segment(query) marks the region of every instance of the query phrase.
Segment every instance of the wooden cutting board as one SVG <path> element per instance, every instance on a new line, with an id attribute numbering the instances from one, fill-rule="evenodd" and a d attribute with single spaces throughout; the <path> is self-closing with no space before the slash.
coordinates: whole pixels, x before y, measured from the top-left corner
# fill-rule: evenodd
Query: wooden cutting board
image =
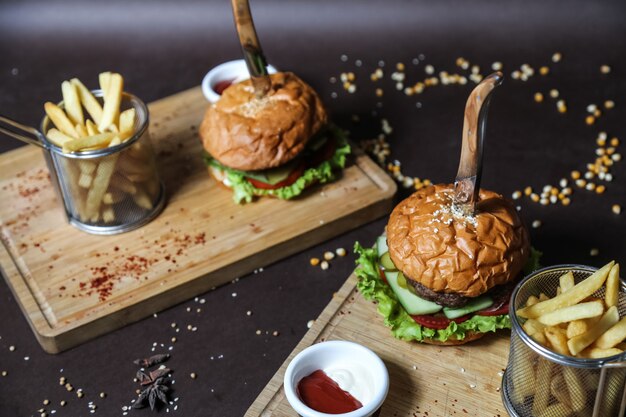
<path id="1" fill-rule="evenodd" d="M 496 334 L 490 334 L 469 344 L 460 346 L 436 346 L 398 340 L 392 337 L 389 329 L 384 326 L 382 317 L 376 312 L 376 305 L 362 297 L 355 287 L 358 278 L 353 274 L 347 280 L 300 342 L 247 411 L 246 417 L 298 417 L 286 399 L 282 385 L 285 370 L 293 357 L 308 346 L 325 340 L 344 340 L 356 342 L 373 350 L 385 362 L 390 376 L 390 390 L 379 417 L 433 417 L 474 416 L 479 417 L 508 415 L 502 404 L 500 393 L 502 375 L 507 363 L 510 331 L 500 331 Z"/>
<path id="2" fill-rule="evenodd" d="M 209 177 L 202 160 L 202 149 L 196 132 L 208 104 L 198 87 L 152 103 L 149 107 L 151 119 L 150 131 L 161 175 L 166 187 L 167 205 L 161 215 L 141 229 L 114 236 L 98 236 L 86 234 L 69 225 L 51 184 L 41 150 L 31 146 L 0 155 L 0 265 L 6 279 L 38 340 L 47 352 L 56 353 L 175 304 L 386 214 L 390 211 L 396 186 L 389 176 L 358 149 L 339 181 L 314 187 L 303 197 L 290 202 L 266 197 L 252 204 L 240 206 L 233 203 L 231 192 L 221 188 Z"/>

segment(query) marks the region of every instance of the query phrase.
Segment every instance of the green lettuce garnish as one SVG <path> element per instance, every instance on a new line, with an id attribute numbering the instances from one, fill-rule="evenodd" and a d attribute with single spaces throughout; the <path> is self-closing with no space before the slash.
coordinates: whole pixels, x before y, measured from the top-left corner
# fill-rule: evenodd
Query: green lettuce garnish
<path id="1" fill-rule="evenodd" d="M 328 129 L 335 138 L 337 142 L 336 148 L 332 157 L 317 166 L 306 169 L 303 173 L 293 184 L 276 189 L 267 190 L 254 187 L 246 178 L 246 172 L 229 168 L 222 165 L 216 160 L 207 155 L 205 157 L 205 163 L 224 171 L 233 191 L 233 200 L 238 204 L 251 202 L 255 196 L 264 196 L 269 195 L 286 200 L 291 199 L 299 195 L 310 185 L 316 182 L 321 183 L 326 183 L 335 179 L 335 171 L 344 168 L 347 155 L 352 151 L 343 131 L 332 124 Z"/>
<path id="2" fill-rule="evenodd" d="M 424 327 L 414 321 L 401 305 L 391 287 L 382 281 L 378 272 L 378 258 L 376 248 L 364 248 L 356 241 L 354 251 L 359 256 L 356 262 L 358 266 L 355 273 L 358 278 L 357 287 L 365 299 L 376 302 L 378 311 L 384 319 L 384 324 L 391 328 L 392 335 L 396 338 L 409 341 L 413 340 L 420 342 L 427 339 L 443 342 L 453 337 L 457 340 L 463 340 L 467 332 L 472 331 L 485 332 L 494 332 L 499 329 L 511 329 L 511 323 L 509 315 L 489 316 L 474 315 L 469 319 L 461 323 L 451 322 L 447 328 L 442 330 L 437 330 Z M 539 265 L 538 261 L 541 253 L 531 248 L 531 254 L 526 266 L 531 271 L 537 269 Z"/>

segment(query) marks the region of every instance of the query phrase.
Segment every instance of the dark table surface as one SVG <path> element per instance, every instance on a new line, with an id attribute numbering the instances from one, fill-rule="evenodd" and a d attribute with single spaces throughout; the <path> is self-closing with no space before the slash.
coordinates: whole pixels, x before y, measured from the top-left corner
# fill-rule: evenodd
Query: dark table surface
<path id="1" fill-rule="evenodd" d="M 394 131 L 388 135 L 393 159 L 400 160 L 404 174 L 444 182 L 453 180 L 458 160 L 464 104 L 473 84 L 430 87 L 421 95 L 408 96 L 396 90 L 391 75 L 397 62 L 404 62 L 407 86 L 424 77 L 425 65 L 433 65 L 437 71 L 469 74 L 454 64 L 462 56 L 487 74 L 495 60 L 503 63 L 506 80 L 493 96 L 484 159 L 483 186 L 510 196 L 514 190 L 555 184 L 595 159 L 596 137 L 602 130 L 625 141 L 626 91 L 626 3 L 619 1 L 426 1 L 320 0 L 312 1 L 258 0 L 252 6 L 259 34 L 269 61 L 279 68 L 296 72 L 318 90 L 340 125 L 350 130 L 355 141 L 372 138 L 381 133 L 381 119 L 387 119 Z M 175 402 L 168 410 L 186 416 L 241 416 L 307 330 L 307 321 L 316 318 L 353 269 L 353 256 L 335 259 L 327 271 L 309 266 L 309 258 L 339 247 L 350 249 L 356 239 L 369 245 L 382 230 L 386 219 L 381 219 L 267 267 L 263 271 L 199 296 L 204 302 L 191 300 L 58 355 L 43 353 L 5 282 L 0 280 L 0 372 L 0 416 L 32 416 L 42 407 L 56 416 L 90 416 L 89 402 L 97 405 L 95 415 L 120 416 L 135 394 L 133 360 L 169 346 L 174 321 L 182 328 L 168 365 L 175 370 Z M 96 86 L 98 73 L 110 69 L 124 74 L 127 89 L 149 102 L 198 85 L 206 72 L 217 63 L 240 57 L 229 2 L 189 0 L 33 1 L 0 1 L 0 113 L 35 126 L 42 116 L 42 102 L 60 100 L 60 82 L 77 76 L 88 85 Z M 527 197 L 518 201 L 525 223 L 541 220 L 541 227 L 531 228 L 532 244 L 544 253 L 543 264 L 580 263 L 599 266 L 611 259 L 625 260 L 626 213 L 617 216 L 610 211 L 614 203 L 626 208 L 626 170 L 622 161 L 610 168 L 614 178 L 601 195 L 575 187 L 570 206 L 534 204 Z M 591 126 L 584 124 L 587 104 L 601 104 L 609 98 L 616 103 Z M 330 79 L 354 71 L 358 90 L 352 95 Z M 535 75 L 525 82 L 511 79 L 511 72 L 526 63 L 535 68 Z M 565 115 L 558 112 L 547 91 L 556 87 L 568 106 Z M 85 392 L 83 399 L 59 385 L 60 375 Z M 369 76 L 384 61 L 385 79 L 373 84 Z M 4 152 L 21 145 L 3 136 L 0 147 Z M 550 66 L 550 74 L 542 77 L 536 72 L 541 65 Z M 543 92 L 546 98 L 540 104 L 533 101 L 534 92 Z M 550 60 L 557 50 L 564 57 L 557 65 Z M 599 72 L 602 64 L 612 67 L 609 75 Z M 196 332 L 185 331 L 187 323 L 198 327 Z M 374 92 L 379 86 L 385 90 L 381 99 Z M 151 414 L 146 409 L 132 414 Z M 409 194 L 402 188 L 398 198 Z"/>

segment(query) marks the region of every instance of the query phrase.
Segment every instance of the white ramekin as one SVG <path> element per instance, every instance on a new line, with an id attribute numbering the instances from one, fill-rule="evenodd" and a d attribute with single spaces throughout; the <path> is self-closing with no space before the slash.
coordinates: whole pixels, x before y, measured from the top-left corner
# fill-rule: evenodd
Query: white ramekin
<path id="1" fill-rule="evenodd" d="M 366 417 L 375 415 L 382 405 L 387 395 L 389 387 L 389 377 L 387 369 L 383 361 L 371 350 L 361 345 L 346 341 L 329 341 L 316 344 L 305 349 L 293 358 L 286 370 L 284 378 L 284 388 L 287 399 L 294 410 L 302 417 Z M 342 362 L 359 362 L 370 375 L 374 383 L 374 393 L 373 398 L 359 409 L 348 413 L 338 414 L 326 414 L 312 409 L 302 402 L 297 393 L 297 385 L 302 378 L 311 374 L 312 372 L 334 366 L 340 366 Z"/>
<path id="2" fill-rule="evenodd" d="M 202 84 L 202 90 L 204 95 L 209 102 L 214 103 L 221 97 L 213 88 L 215 85 L 221 81 L 232 80 L 233 84 L 249 78 L 249 73 L 244 60 L 240 59 L 223 63 L 215 67 L 208 72 L 203 79 Z M 276 68 L 271 65 L 268 65 L 268 73 L 275 73 L 277 72 Z"/>

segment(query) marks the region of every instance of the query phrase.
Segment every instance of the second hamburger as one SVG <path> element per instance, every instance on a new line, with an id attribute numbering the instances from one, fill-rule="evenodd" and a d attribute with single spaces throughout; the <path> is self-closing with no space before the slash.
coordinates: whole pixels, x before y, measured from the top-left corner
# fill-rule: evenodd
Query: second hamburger
<path id="1" fill-rule="evenodd" d="M 254 94 L 254 90 L 249 80 L 231 86 L 224 91 L 221 99 L 207 110 L 199 131 L 207 155 L 205 160 L 211 175 L 234 192 L 233 198 L 237 203 L 250 202 L 256 196 L 269 196 L 285 199 L 291 199 L 301 194 L 305 188 L 315 183 L 325 183 L 334 179 L 336 171 L 344 168 L 346 157 L 350 152 L 350 147 L 342 131 L 329 122 L 326 110 L 316 92 L 292 72 L 271 74 L 271 89 L 265 97 L 257 99 Z"/>

